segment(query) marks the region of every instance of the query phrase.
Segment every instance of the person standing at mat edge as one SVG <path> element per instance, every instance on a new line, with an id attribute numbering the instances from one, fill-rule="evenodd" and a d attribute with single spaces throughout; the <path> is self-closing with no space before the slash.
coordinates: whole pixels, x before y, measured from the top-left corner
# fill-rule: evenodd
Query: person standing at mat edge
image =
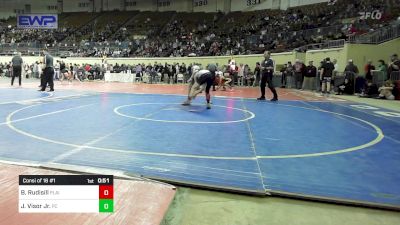
<path id="1" fill-rule="evenodd" d="M 268 83 L 268 87 L 271 91 L 273 93 L 273 97 L 270 101 L 276 101 L 278 100 L 278 96 L 273 84 L 274 63 L 270 56 L 270 52 L 265 50 L 264 55 L 264 59 L 261 63 L 261 81 L 260 85 L 261 93 L 261 97 L 256 100 L 265 100 L 265 88 L 267 83 Z"/>
<path id="2" fill-rule="evenodd" d="M 49 84 L 50 88 L 50 90 L 48 91 L 53 92 L 54 90 L 54 84 L 53 79 L 54 73 L 53 58 L 48 52 L 44 51 L 44 71 L 41 80 L 41 87 L 40 91 L 45 91 L 47 84 Z"/>
<path id="3" fill-rule="evenodd" d="M 322 81 L 321 92 L 322 92 L 321 94 L 322 96 L 325 95 L 329 96 L 331 88 L 331 84 L 334 68 L 335 70 L 334 64 L 331 62 L 329 57 L 327 57 L 321 68 L 320 77 L 321 83 Z"/>
<path id="4" fill-rule="evenodd" d="M 17 53 L 12 59 L 12 68 L 13 74 L 12 72 L 11 86 L 13 86 L 15 77 L 18 76 L 19 82 L 19 86 L 21 86 L 21 81 L 22 77 L 21 74 L 23 61 L 21 57 L 21 53 Z"/>

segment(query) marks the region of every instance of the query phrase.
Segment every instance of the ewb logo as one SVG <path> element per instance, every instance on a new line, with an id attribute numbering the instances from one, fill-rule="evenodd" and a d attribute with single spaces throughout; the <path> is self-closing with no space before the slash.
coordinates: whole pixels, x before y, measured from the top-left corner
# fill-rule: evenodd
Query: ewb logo
<path id="1" fill-rule="evenodd" d="M 58 27 L 58 16 L 55 14 L 46 14 L 42 15 L 36 14 L 25 14 L 23 15 L 18 15 L 17 18 L 17 24 L 18 28 L 33 29 L 57 29 Z"/>

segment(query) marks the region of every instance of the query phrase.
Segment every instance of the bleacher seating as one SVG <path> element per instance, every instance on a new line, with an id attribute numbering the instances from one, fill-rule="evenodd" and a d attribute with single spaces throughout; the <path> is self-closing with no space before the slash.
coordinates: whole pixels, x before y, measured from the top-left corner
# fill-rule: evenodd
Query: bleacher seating
<path id="1" fill-rule="evenodd" d="M 15 30 L 16 22 L 15 17 L 0 21 L 0 43 L 4 44 L 23 43 L 54 45 L 62 43 L 62 46 L 84 46 L 84 48 L 75 48 L 70 51 L 91 51 L 94 55 L 92 47 L 97 46 L 94 51 L 100 51 L 105 45 L 113 48 L 110 43 L 116 43 L 116 51 L 125 51 L 124 56 L 170 56 L 205 55 L 248 54 L 259 53 L 266 49 L 276 52 L 285 51 L 289 49 L 307 49 L 302 46 L 323 42 L 328 40 L 347 39 L 353 35 L 366 33 L 386 25 L 398 17 L 399 7 L 389 7 L 392 4 L 398 4 L 400 0 L 389 0 L 390 4 L 388 5 L 385 0 L 356 0 L 352 1 L 338 0 L 334 5 L 330 5 L 325 2 L 321 3 L 290 8 L 286 11 L 278 10 L 261 10 L 244 12 L 218 13 L 190 12 L 159 12 L 119 11 L 96 13 L 81 12 L 73 13 L 63 13 L 59 15 L 59 29 L 49 31 Z M 359 12 L 377 10 L 385 12 L 382 20 L 359 20 Z"/>

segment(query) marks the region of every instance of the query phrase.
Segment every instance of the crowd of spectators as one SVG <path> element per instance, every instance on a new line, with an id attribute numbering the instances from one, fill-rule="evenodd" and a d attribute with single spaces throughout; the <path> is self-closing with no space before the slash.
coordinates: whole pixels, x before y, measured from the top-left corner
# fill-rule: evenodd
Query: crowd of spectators
<path id="1" fill-rule="evenodd" d="M 104 74 L 103 68 L 100 64 L 96 64 L 92 65 L 88 64 L 80 64 L 66 63 L 62 61 L 56 61 L 54 65 L 54 71 L 55 69 L 54 78 L 56 80 L 60 79 L 62 70 L 66 69 L 69 71 L 80 80 L 85 80 L 102 79 Z M 27 63 L 23 64 L 22 70 L 21 72 L 24 77 L 28 79 L 31 78 L 39 78 L 43 73 L 43 63 L 39 61 L 29 64 Z M 11 77 L 12 71 L 11 62 L 7 63 L 0 63 L 0 76 Z"/>
<path id="2" fill-rule="evenodd" d="M 10 25 L 3 21 L 0 21 L 0 44 L 10 44 L 21 43 L 26 44 L 24 43 L 34 42 L 38 44 L 54 44 L 59 42 L 65 39 L 71 32 L 71 28 L 66 27 L 53 30 L 48 30 L 26 29 L 19 29 L 14 26 Z"/>
<path id="3" fill-rule="evenodd" d="M 149 37 L 150 46 L 139 53 L 144 55 L 169 56 L 186 56 L 191 54 L 199 56 L 220 55 L 234 55 L 260 53 L 266 49 L 274 51 L 283 51 L 300 47 L 308 44 L 319 43 L 329 40 L 346 39 L 351 35 L 364 33 L 385 26 L 391 18 L 390 9 L 384 0 L 375 0 L 363 1 L 358 0 L 354 1 L 338 1 L 334 4 L 321 3 L 323 4 L 305 6 L 284 11 L 280 10 L 266 10 L 249 13 L 250 16 L 243 16 L 247 13 L 235 16 L 216 14 L 213 20 L 204 21 L 200 20 L 197 27 L 193 28 L 181 25 L 186 21 L 171 20 L 159 36 Z M 368 20 L 360 19 L 360 12 L 371 12 L 375 10 L 381 11 L 383 15 L 381 20 Z"/>
<path id="4" fill-rule="evenodd" d="M 361 97 L 374 98 L 380 98 L 392 100 L 395 99 L 400 100 L 400 81 L 400 61 L 397 54 L 393 54 L 388 65 L 384 60 L 378 60 L 378 62 L 374 62 L 370 59 L 361 69 L 350 59 L 345 67 L 338 64 L 337 60 L 332 60 L 333 67 L 332 80 L 332 91 L 339 95 L 345 94 L 349 95 L 356 94 Z M 294 64 L 289 62 L 280 69 L 281 79 L 281 87 L 295 88 L 302 90 L 320 91 L 322 78 L 320 72 L 321 70 L 327 62 L 325 61 L 321 61 L 317 68 L 312 61 L 308 62 L 308 67 L 300 60 L 296 60 Z"/>
<path id="5" fill-rule="evenodd" d="M 131 56 L 142 57 L 163 57 L 237 55 L 260 53 L 266 49 L 276 52 L 296 49 L 309 44 L 320 43 L 330 40 L 345 39 L 352 35 L 371 31 L 386 25 L 396 17 L 392 12 L 393 7 L 384 0 L 369 0 L 365 1 L 357 0 L 351 1 L 339 0 L 323 3 L 293 8 L 286 10 L 264 10 L 248 12 L 216 13 L 207 13 L 199 14 L 195 21 L 189 21 L 184 13 L 177 13 L 170 18 L 164 18 L 168 21 L 164 25 L 154 24 L 150 18 L 141 23 L 142 30 L 146 30 L 139 38 L 135 30 L 127 29 L 125 20 L 109 21 L 99 27 L 95 19 L 79 27 L 66 24 L 58 29 L 49 31 L 31 30 L 20 30 L 4 21 L 0 23 L 0 44 L 28 43 L 33 41 L 37 43 L 64 47 L 70 56 L 92 56 L 127 57 Z M 376 10 L 383 14 L 379 20 L 375 19 L 360 19 L 360 12 L 372 12 Z M 164 15 L 160 11 L 160 16 Z"/>

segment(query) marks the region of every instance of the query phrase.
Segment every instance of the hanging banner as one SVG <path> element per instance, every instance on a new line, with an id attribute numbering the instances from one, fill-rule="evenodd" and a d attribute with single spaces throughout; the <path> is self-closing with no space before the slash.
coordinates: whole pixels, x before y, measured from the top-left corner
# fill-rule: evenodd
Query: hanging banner
<path id="1" fill-rule="evenodd" d="M 21 15 L 17 15 L 17 27 L 23 29 L 57 29 L 58 27 L 58 15 L 56 14 L 19 14 Z"/>

